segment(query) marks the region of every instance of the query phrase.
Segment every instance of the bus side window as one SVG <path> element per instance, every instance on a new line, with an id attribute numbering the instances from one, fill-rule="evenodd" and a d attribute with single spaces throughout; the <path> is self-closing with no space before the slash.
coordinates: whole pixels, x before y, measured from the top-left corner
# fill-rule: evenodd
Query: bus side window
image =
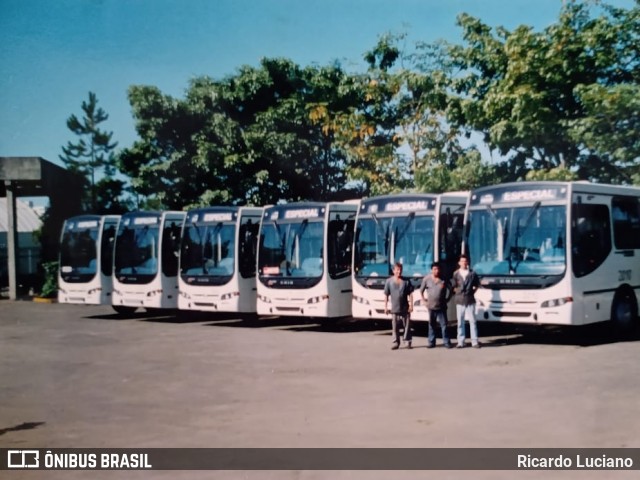
<path id="1" fill-rule="evenodd" d="M 113 264 L 114 244 L 116 233 L 115 225 L 111 225 L 103 231 L 101 246 L 101 271 L 106 276 L 112 276 Z"/>
<path id="2" fill-rule="evenodd" d="M 573 219 L 572 224 L 573 246 L 572 252 L 573 270 L 576 277 L 581 277 L 593 272 L 602 264 L 609 254 L 612 248 L 611 239 L 611 226 L 609 216 L 609 208 L 605 205 L 585 204 L 573 203 Z"/>
<path id="3" fill-rule="evenodd" d="M 446 206 L 445 212 L 441 212 L 439 220 L 440 224 L 440 259 L 442 275 L 446 279 L 450 278 L 457 267 L 457 263 L 461 252 L 464 214 L 462 208 L 452 212 L 450 208 Z"/>
<path id="4" fill-rule="evenodd" d="M 338 216 L 335 220 L 331 220 L 328 225 L 328 242 L 329 250 L 328 254 L 329 272 L 331 278 L 340 278 L 347 276 L 351 273 L 351 249 L 353 238 L 354 221 L 351 217 L 343 221 Z"/>
<path id="5" fill-rule="evenodd" d="M 177 276 L 178 270 L 178 258 L 180 235 L 180 227 L 173 222 L 168 227 L 165 223 L 162 245 L 162 270 L 165 275 L 169 277 Z"/>
<path id="6" fill-rule="evenodd" d="M 256 258 L 258 238 L 259 222 L 253 222 L 251 218 L 242 218 L 239 230 L 239 252 L 239 272 L 243 278 L 249 278 L 255 276 L 256 270 Z"/>
<path id="7" fill-rule="evenodd" d="M 625 197 L 619 196 L 612 199 L 612 218 L 613 222 L 614 242 L 617 249 L 640 249 L 640 199 L 633 197 Z"/>

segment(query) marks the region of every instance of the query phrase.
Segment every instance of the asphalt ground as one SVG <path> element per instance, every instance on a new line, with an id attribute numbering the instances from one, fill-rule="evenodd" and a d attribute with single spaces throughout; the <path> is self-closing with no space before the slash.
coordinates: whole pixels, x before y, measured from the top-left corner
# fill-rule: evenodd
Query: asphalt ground
<path id="1" fill-rule="evenodd" d="M 392 350 L 389 322 L 341 320 L 318 323 L 311 319 L 280 317 L 262 318 L 226 314 L 179 317 L 171 313 L 118 316 L 108 307 L 49 304 L 3 300 L 0 304 L 0 448 L 267 448 L 370 448 L 448 447 L 569 448 L 640 447 L 640 341 L 636 338 L 621 343 L 611 338 L 604 327 L 531 329 L 523 327 L 480 324 L 482 349 L 444 349 L 439 338 L 437 349 L 426 349 L 426 324 L 416 324 L 413 349 Z M 116 471 L 0 472 L 2 478 L 249 478 L 319 479 L 438 478 L 637 478 L 637 472 L 607 471 L 501 471 L 245 471 Z"/>

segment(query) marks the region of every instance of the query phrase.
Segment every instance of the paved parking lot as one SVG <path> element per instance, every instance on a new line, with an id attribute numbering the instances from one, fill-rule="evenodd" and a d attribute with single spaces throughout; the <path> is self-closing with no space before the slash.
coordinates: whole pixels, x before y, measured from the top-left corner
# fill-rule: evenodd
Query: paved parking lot
<path id="1" fill-rule="evenodd" d="M 109 307 L 92 307 L 2 300 L 0 308 L 0 446 L 8 448 L 271 447 L 640 447 L 640 350 L 638 341 L 612 342 L 598 329 L 530 331 L 480 324 L 483 349 L 426 349 L 426 325 L 418 325 L 413 349 L 392 351 L 388 323 L 342 321 L 319 324 L 295 318 L 240 318 L 236 315 L 214 315 L 183 319 L 170 315 L 142 315 L 126 318 L 115 315 Z M 260 472 L 156 472 L 90 472 L 92 478 L 192 478 L 391 478 L 389 472 Z M 562 478 L 633 478 L 626 472 L 554 472 Z M 392 478 L 426 478 L 426 472 L 395 472 Z M 86 472 L 56 472 L 55 478 L 87 478 Z M 29 472 L 20 478 L 52 478 L 52 472 Z M 539 472 L 517 472 L 519 478 L 539 478 Z M 441 472 L 437 478 L 459 478 L 459 472 Z M 496 478 L 496 474 L 477 473 L 467 478 Z M 514 473 L 504 472 L 504 478 L 514 478 Z M 19 478 L 17 471 L 7 478 Z"/>

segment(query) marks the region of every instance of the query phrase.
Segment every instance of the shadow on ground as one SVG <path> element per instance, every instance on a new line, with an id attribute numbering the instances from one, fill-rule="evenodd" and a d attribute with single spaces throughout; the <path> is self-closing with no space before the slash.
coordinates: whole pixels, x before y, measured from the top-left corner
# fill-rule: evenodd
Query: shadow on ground
<path id="1" fill-rule="evenodd" d="M 615 335 L 610 323 L 606 322 L 597 324 L 580 326 L 530 325 L 508 324 L 486 324 L 481 322 L 478 324 L 480 341 L 485 347 L 494 347 L 523 344 L 556 345 L 563 345 L 583 347 L 589 347 L 617 343 L 623 341 L 640 341 L 640 336 L 637 331 L 622 337 Z M 455 337 L 455 327 L 451 331 Z"/>
<path id="2" fill-rule="evenodd" d="M 275 328 L 290 331 L 321 332 L 330 333 L 348 333 L 374 331 L 385 331 L 390 329 L 390 324 L 386 321 L 358 320 L 349 317 L 334 319 L 322 319 L 303 317 L 285 317 L 271 316 L 259 317 L 254 315 L 241 319 L 237 319 L 230 321 L 218 321 L 207 325 L 209 326 L 243 328 Z"/>
<path id="3" fill-rule="evenodd" d="M 0 429 L 0 436 L 4 435 L 11 432 L 35 429 L 46 423 L 44 422 L 27 422 L 14 426 Z"/>
<path id="4" fill-rule="evenodd" d="M 152 310 L 148 311 L 141 309 L 130 313 L 117 313 L 115 312 L 108 314 L 89 315 L 82 317 L 87 319 L 108 320 L 116 321 L 129 320 L 143 320 L 153 318 L 168 318 L 175 316 L 175 312 L 170 310 L 167 311 L 163 310 Z"/>
<path id="5" fill-rule="evenodd" d="M 507 324 L 478 322 L 480 344 L 489 348 L 525 344 L 552 345 L 561 345 L 583 347 L 589 347 L 629 341 L 635 342 L 640 341 L 640 332 L 636 331 L 623 337 L 617 336 L 613 331 L 610 322 L 590 325 L 567 327 L 568 326 Z M 428 322 L 413 322 L 414 347 L 419 346 L 423 341 L 426 346 L 428 334 Z M 447 329 L 448 335 L 453 345 L 457 343 L 457 329 L 455 325 L 450 323 Z M 436 328 L 437 346 L 442 342 L 439 328 Z M 390 335 L 390 326 L 388 322 L 381 330 L 388 330 L 386 334 Z M 468 324 L 466 330 L 467 335 L 466 342 L 470 344 Z"/>
<path id="6" fill-rule="evenodd" d="M 141 309 L 133 313 L 122 314 L 118 313 L 87 316 L 83 318 L 103 320 L 135 320 L 147 322 L 183 324 L 188 323 L 204 323 L 208 326 L 217 327 L 248 328 L 254 329 L 271 328 L 297 332 L 346 333 L 365 332 L 376 332 L 380 335 L 391 335 L 391 323 L 387 320 L 357 319 L 346 317 L 335 319 L 323 319 L 304 317 L 259 316 L 254 314 L 165 310 L 154 310 L 146 311 Z M 621 337 L 614 334 L 609 322 L 598 324 L 572 327 L 545 325 L 529 325 L 487 322 L 478 322 L 480 341 L 483 347 L 497 347 L 523 344 L 564 345 L 584 347 L 603 345 L 625 341 L 640 341 L 640 331 Z M 423 337 L 425 344 L 428 333 L 428 322 L 413 322 L 412 327 L 414 337 Z M 455 324 L 450 322 L 447 331 L 451 340 L 455 345 L 457 336 Z M 439 328 L 437 332 L 438 344 L 441 340 Z M 467 343 L 469 329 L 467 324 Z"/>

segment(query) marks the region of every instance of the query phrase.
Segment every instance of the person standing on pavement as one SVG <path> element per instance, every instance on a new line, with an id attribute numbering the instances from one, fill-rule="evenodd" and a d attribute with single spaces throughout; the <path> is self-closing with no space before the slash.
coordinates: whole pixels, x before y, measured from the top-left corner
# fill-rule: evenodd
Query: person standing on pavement
<path id="1" fill-rule="evenodd" d="M 478 275 L 469 267 L 469 258 L 465 255 L 461 255 L 458 263 L 459 269 L 454 272 L 451 281 L 456 306 L 457 326 L 457 348 L 464 348 L 466 333 L 465 320 L 469 322 L 470 327 L 471 343 L 474 348 L 480 348 L 475 313 L 475 307 L 476 301 L 474 295 L 480 284 Z"/>
<path id="2" fill-rule="evenodd" d="M 446 348 L 451 348 L 451 343 L 446 330 L 447 324 L 447 317 L 446 312 L 447 308 L 447 304 L 451 296 L 450 284 L 440 276 L 440 267 L 438 263 L 433 263 L 431 269 L 431 273 L 423 278 L 420 288 L 420 293 L 423 304 L 427 306 L 429 313 L 428 340 L 427 348 L 431 348 L 435 347 L 436 341 L 436 325 L 439 324 L 442 334 L 443 343 Z M 425 291 L 427 295 L 425 299 Z"/>
<path id="3" fill-rule="evenodd" d="M 385 302 L 384 306 L 385 314 L 391 313 L 392 317 L 392 329 L 393 343 L 392 350 L 398 349 L 400 342 L 400 328 L 404 328 L 404 340 L 407 344 L 407 348 L 412 349 L 412 335 L 410 321 L 410 315 L 412 311 L 413 303 L 413 288 L 410 282 L 402 278 L 403 265 L 397 261 L 393 267 L 393 276 L 387 279 L 384 286 Z M 389 299 L 391 300 L 391 312 L 388 307 Z"/>

